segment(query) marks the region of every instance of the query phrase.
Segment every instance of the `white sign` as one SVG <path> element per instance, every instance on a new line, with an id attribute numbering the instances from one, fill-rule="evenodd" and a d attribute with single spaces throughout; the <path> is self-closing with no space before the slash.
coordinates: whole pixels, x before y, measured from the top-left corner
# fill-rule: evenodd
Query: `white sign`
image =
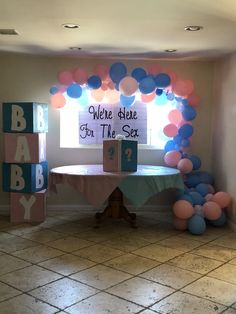
<path id="1" fill-rule="evenodd" d="M 79 110 L 79 144 L 102 144 L 104 139 L 114 139 L 119 134 L 124 135 L 126 139 L 132 139 L 137 140 L 139 144 L 147 144 L 147 105 L 140 102 L 136 102 L 131 107 L 127 108 L 119 105 L 101 104 L 93 104 Z"/>

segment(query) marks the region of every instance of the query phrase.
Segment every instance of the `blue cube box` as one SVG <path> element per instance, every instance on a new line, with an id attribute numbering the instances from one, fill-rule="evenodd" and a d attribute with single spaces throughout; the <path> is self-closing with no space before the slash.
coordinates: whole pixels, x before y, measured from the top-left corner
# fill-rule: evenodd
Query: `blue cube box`
<path id="1" fill-rule="evenodd" d="M 11 192 L 28 193 L 37 192 L 46 189 L 48 184 L 48 164 L 47 160 L 37 164 L 26 163 L 22 164 L 18 163 L 2 163 L 2 186 L 4 192 Z"/>
<path id="2" fill-rule="evenodd" d="M 103 170 L 107 172 L 118 172 L 122 171 L 133 172 L 137 171 L 137 141 L 131 140 L 113 140 L 103 140 Z"/>
<path id="3" fill-rule="evenodd" d="M 48 132 L 48 105 L 43 103 L 31 102 L 8 102 L 3 104 L 3 114 L 2 112 L 3 120 L 3 132 L 10 133 L 43 133 Z"/>

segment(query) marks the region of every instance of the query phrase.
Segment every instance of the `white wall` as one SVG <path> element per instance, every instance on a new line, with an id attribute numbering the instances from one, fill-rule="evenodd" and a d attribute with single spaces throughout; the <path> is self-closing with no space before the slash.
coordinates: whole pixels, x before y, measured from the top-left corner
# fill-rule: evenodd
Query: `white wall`
<path id="1" fill-rule="evenodd" d="M 214 74 L 215 79 L 213 92 L 214 98 L 213 113 L 214 111 L 213 120 L 213 132 L 212 136 L 213 140 L 213 168 L 217 190 L 224 190 L 231 194 L 233 199 L 231 208 L 229 210 L 229 216 L 232 223 L 236 224 L 236 164 L 235 160 L 236 152 L 236 53 L 216 63 Z"/>
<path id="2" fill-rule="evenodd" d="M 212 105 L 212 86 L 213 62 L 197 62 L 189 61 L 161 62 L 153 60 L 149 61 L 145 60 L 115 60 L 63 58 L 55 57 L 42 57 L 13 54 L 0 54 L 0 67 L 1 71 L 0 82 L 0 103 L 7 101 L 37 101 L 49 103 L 49 88 L 57 82 L 57 73 L 61 70 L 68 69 L 80 66 L 86 69 L 91 73 L 93 72 L 93 67 L 98 64 L 111 64 L 118 61 L 124 62 L 130 70 L 138 66 L 148 67 L 148 65 L 157 63 L 176 72 L 180 78 L 193 80 L 195 87 L 195 92 L 202 97 L 202 104 L 198 109 L 198 115 L 194 122 L 194 131 L 192 151 L 202 159 L 202 168 L 211 172 L 211 131 Z M 102 149 L 60 149 L 59 144 L 59 112 L 49 105 L 49 132 L 47 135 L 47 157 L 50 168 L 62 165 L 71 164 L 102 163 Z M 76 192 L 67 187 L 60 187 L 58 195 L 51 195 L 48 199 L 49 205 L 62 204 L 86 204 Z M 159 165 L 163 164 L 162 158 L 163 156 L 163 151 L 151 150 L 145 151 L 141 150 L 139 153 L 139 163 Z M 0 191 L 0 206 L 9 203 L 9 195 Z M 172 201 L 171 195 L 167 193 L 157 201 L 155 198 L 154 202 L 167 203 Z M 0 161 L 3 161 L 3 134 L 0 130 L 1 149 L 0 156 Z"/>

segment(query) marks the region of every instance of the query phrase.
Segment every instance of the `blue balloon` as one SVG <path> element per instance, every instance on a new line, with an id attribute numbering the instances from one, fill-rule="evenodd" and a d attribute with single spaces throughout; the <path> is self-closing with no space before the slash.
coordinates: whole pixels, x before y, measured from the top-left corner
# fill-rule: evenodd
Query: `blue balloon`
<path id="1" fill-rule="evenodd" d="M 187 194 L 185 194 L 181 196 L 177 199 L 180 200 L 184 200 L 188 201 L 192 206 L 193 204 L 193 202 L 191 196 Z"/>
<path id="2" fill-rule="evenodd" d="M 156 87 L 158 88 L 162 88 L 162 89 L 170 85 L 171 80 L 169 75 L 165 73 L 160 73 L 156 75 L 155 79 Z"/>
<path id="3" fill-rule="evenodd" d="M 227 219 L 226 216 L 225 212 L 222 211 L 221 215 L 218 219 L 214 220 L 211 220 L 209 221 L 213 226 L 220 227 L 226 224 Z"/>
<path id="4" fill-rule="evenodd" d="M 204 183 L 213 185 L 214 181 L 213 177 L 207 172 L 201 171 L 195 173 L 199 176 L 200 183 Z"/>
<path id="5" fill-rule="evenodd" d="M 195 187 L 196 191 L 202 195 L 204 198 L 209 192 L 208 185 L 204 183 L 201 183 L 199 184 Z"/>
<path id="6" fill-rule="evenodd" d="M 148 76 L 146 77 L 140 81 L 139 85 L 139 89 L 141 93 L 146 94 L 152 93 L 156 88 L 156 85 L 154 79 L 150 76 Z"/>
<path id="7" fill-rule="evenodd" d="M 187 158 L 190 159 L 192 162 L 193 166 L 193 170 L 198 170 L 201 166 L 201 161 L 199 157 L 194 155 L 192 155 Z"/>
<path id="8" fill-rule="evenodd" d="M 186 186 L 190 188 L 197 186 L 200 182 L 201 183 L 199 176 L 196 174 L 190 174 L 192 175 L 187 175 L 187 178 L 185 182 Z"/>
<path id="9" fill-rule="evenodd" d="M 127 73 L 127 69 L 125 65 L 122 63 L 119 62 L 112 64 L 110 68 L 109 73 L 110 77 L 114 83 L 118 83 L 122 80 L 121 79 L 125 77 Z"/>
<path id="10" fill-rule="evenodd" d="M 189 105 L 188 99 L 185 98 L 181 100 L 181 101 L 184 106 L 188 106 L 188 103 Z"/>
<path id="11" fill-rule="evenodd" d="M 187 225 L 188 229 L 191 234 L 195 235 L 199 235 L 203 234 L 206 228 L 206 224 L 204 218 L 201 216 L 197 214 L 195 214 L 188 220 Z"/>
<path id="12" fill-rule="evenodd" d="M 175 150 L 175 142 L 172 140 L 168 140 L 170 141 L 167 141 L 165 145 L 164 150 L 166 152 L 170 151 Z"/>
<path id="13" fill-rule="evenodd" d="M 189 192 L 190 197 L 192 198 L 192 202 L 194 206 L 197 205 L 203 205 L 205 202 L 205 200 L 200 193 L 192 191 L 193 192 Z"/>
<path id="14" fill-rule="evenodd" d="M 176 144 L 180 145 L 183 139 L 180 135 L 176 135 L 173 139 L 173 140 Z"/>
<path id="15" fill-rule="evenodd" d="M 192 136 L 193 132 L 193 127 L 189 124 L 185 124 L 183 125 L 179 128 L 178 133 L 182 138 L 187 138 Z"/>
<path id="16" fill-rule="evenodd" d="M 183 139 L 181 142 L 181 146 L 184 147 L 189 147 L 190 145 L 190 141 L 187 139 Z"/>
<path id="17" fill-rule="evenodd" d="M 49 91 L 51 95 L 52 95 L 56 94 L 59 90 L 58 87 L 54 86 L 52 87 L 51 87 Z"/>
<path id="18" fill-rule="evenodd" d="M 129 107 L 132 106 L 133 102 L 134 104 L 135 99 L 135 95 L 133 96 L 128 96 L 120 95 L 120 100 L 121 104 L 125 107 Z"/>
<path id="19" fill-rule="evenodd" d="M 172 93 L 168 93 L 167 95 L 167 99 L 170 101 L 174 100 L 175 99 L 175 95 Z"/>
<path id="20" fill-rule="evenodd" d="M 162 89 L 158 89 L 157 87 L 156 91 L 156 95 L 160 95 L 158 96 L 162 95 L 163 91 Z"/>
<path id="21" fill-rule="evenodd" d="M 69 85 L 67 89 L 67 95 L 72 98 L 76 98 L 75 99 L 80 97 L 82 93 L 82 89 L 80 85 L 75 83 L 74 83 L 70 85 Z"/>
<path id="22" fill-rule="evenodd" d="M 101 87 L 102 83 L 102 82 L 99 76 L 95 75 L 93 75 L 89 77 L 87 81 L 87 84 L 89 88 L 93 89 L 97 89 Z"/>
<path id="23" fill-rule="evenodd" d="M 189 106 L 184 106 L 184 109 L 182 110 L 182 114 L 184 118 L 186 121 L 190 121 L 194 119 L 195 119 L 196 115 L 197 115 L 196 111 L 193 107 Z"/>
<path id="24" fill-rule="evenodd" d="M 131 76 L 134 78 L 139 82 L 147 76 L 147 75 L 146 71 L 142 68 L 136 68 L 132 71 Z"/>

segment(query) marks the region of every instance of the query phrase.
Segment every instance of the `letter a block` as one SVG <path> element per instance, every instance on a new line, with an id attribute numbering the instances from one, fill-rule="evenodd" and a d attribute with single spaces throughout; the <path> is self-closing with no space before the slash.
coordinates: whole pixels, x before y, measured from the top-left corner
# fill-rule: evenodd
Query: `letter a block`
<path id="1" fill-rule="evenodd" d="M 5 154 L 4 157 L 4 161 L 10 163 L 39 163 L 42 161 L 46 160 L 46 133 L 37 133 L 33 134 L 27 133 L 23 134 L 17 133 L 4 133 L 4 150 Z"/>
<path id="2" fill-rule="evenodd" d="M 46 216 L 46 190 L 35 193 L 28 194 L 24 193 L 10 193 L 10 219 L 11 223 L 22 223 L 24 222 L 39 223 L 44 221 Z"/>
<path id="3" fill-rule="evenodd" d="M 13 192 L 28 193 L 37 192 L 43 190 L 47 188 L 48 178 L 48 164 L 47 160 L 37 164 L 23 163 L 25 164 L 3 163 L 3 167 L 2 176 L 3 182 L 2 187 L 3 185 L 3 191 L 8 192 Z"/>
<path id="4" fill-rule="evenodd" d="M 129 140 L 103 140 L 103 170 L 106 172 L 118 172 L 122 171 L 133 172 L 137 171 L 137 141 Z"/>
<path id="5" fill-rule="evenodd" d="M 18 102 L 14 103 L 3 103 L 3 132 L 8 133 L 43 133 L 48 132 L 48 108 L 47 104 L 45 104 L 34 102 Z"/>

